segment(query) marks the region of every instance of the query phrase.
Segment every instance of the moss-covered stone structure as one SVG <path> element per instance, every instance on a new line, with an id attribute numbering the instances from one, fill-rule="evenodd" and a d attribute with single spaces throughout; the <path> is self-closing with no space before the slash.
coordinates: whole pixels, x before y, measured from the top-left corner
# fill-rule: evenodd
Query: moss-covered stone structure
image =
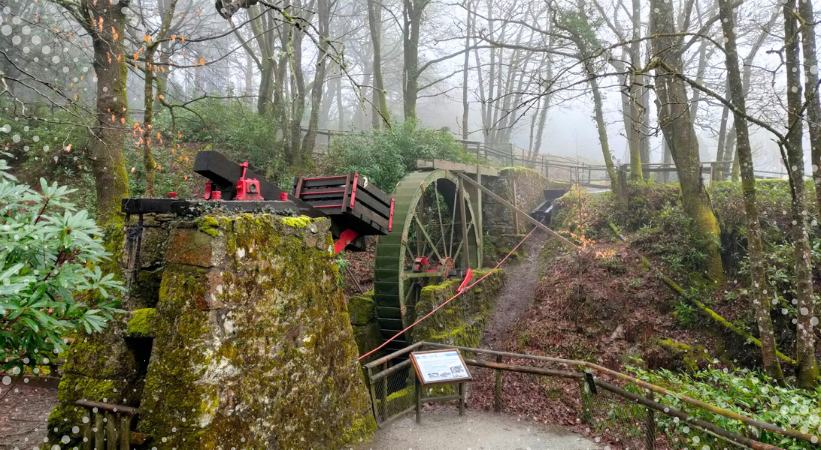
<path id="1" fill-rule="evenodd" d="M 329 249 L 332 245 L 328 219 L 293 218 L 267 214 L 213 214 L 190 220 L 146 217 L 138 240 L 131 238 L 127 273 L 131 277 L 130 295 L 125 304 L 128 314 L 103 334 L 76 337 L 70 348 L 59 389 L 59 403 L 49 417 L 49 444 L 74 445 L 80 441 L 76 426 L 82 427 L 87 412 L 73 403 L 80 399 L 137 406 L 140 412 L 131 428 L 150 437 L 144 448 L 210 449 L 219 448 L 335 448 L 367 437 L 376 428 L 359 366 L 351 321 L 338 282 L 339 272 Z M 354 321 L 368 320 L 355 314 Z"/>

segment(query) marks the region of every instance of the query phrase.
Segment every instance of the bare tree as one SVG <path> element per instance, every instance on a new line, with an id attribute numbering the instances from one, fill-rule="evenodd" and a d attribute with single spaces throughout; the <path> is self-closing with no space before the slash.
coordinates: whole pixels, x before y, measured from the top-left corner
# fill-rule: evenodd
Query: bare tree
<path id="1" fill-rule="evenodd" d="M 738 63 L 738 55 L 736 45 L 734 12 L 732 0 L 718 0 L 724 37 L 726 66 L 727 70 L 729 94 L 734 107 L 735 128 L 737 137 L 737 150 L 740 162 L 741 177 L 747 228 L 747 247 L 750 264 L 752 297 L 759 334 L 763 367 L 770 376 L 779 381 L 783 381 L 783 373 L 776 355 L 776 346 L 771 313 L 771 304 L 767 293 L 768 287 L 761 235 L 761 228 L 756 200 L 756 184 L 746 116 L 746 105 L 741 75 Z"/>
<path id="2" fill-rule="evenodd" d="M 798 362 L 798 381 L 801 386 L 812 388 L 818 383 L 818 369 L 815 356 L 815 339 L 812 322 L 814 307 L 814 294 L 810 244 L 808 232 L 807 215 L 805 211 L 804 165 L 802 136 L 803 132 L 801 74 L 799 70 L 800 63 L 798 13 L 795 0 L 786 0 L 783 5 L 784 27 L 784 59 L 787 82 L 787 132 L 785 145 L 787 149 L 785 163 L 791 179 L 792 197 L 791 209 L 793 222 L 792 233 L 794 244 L 797 307 L 799 311 L 796 329 L 796 358 Z"/>
<path id="3" fill-rule="evenodd" d="M 682 202 L 685 212 L 692 220 L 694 229 L 702 241 L 701 245 L 707 257 L 706 272 L 711 279 L 721 282 L 724 278 L 720 249 L 720 232 L 719 225 L 708 196 L 701 179 L 701 168 L 698 142 L 689 108 L 689 103 L 685 82 L 675 75 L 682 73 L 682 41 L 676 30 L 673 17 L 672 2 L 661 0 L 651 0 L 651 32 L 653 52 L 650 67 L 655 68 L 655 88 L 657 100 L 658 121 L 676 166 L 681 189 Z"/>

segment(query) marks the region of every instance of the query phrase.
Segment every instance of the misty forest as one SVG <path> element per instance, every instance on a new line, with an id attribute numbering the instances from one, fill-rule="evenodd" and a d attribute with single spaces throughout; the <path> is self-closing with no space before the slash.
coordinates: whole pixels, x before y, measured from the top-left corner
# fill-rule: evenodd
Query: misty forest
<path id="1" fill-rule="evenodd" d="M 821 105 L 817 27 L 821 14 L 805 0 L 0 0 L 0 448 L 168 449 L 259 448 L 435 449 L 486 448 L 620 449 L 821 448 Z"/>

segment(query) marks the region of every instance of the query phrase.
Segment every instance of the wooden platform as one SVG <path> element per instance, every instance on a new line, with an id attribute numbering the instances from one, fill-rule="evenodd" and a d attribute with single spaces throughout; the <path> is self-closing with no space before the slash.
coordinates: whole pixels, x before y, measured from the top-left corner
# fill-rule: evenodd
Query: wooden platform
<path id="1" fill-rule="evenodd" d="M 439 169 L 476 175 L 478 171 L 483 176 L 499 177 L 499 169 L 484 165 L 468 164 L 436 159 L 431 160 L 416 160 L 416 170 L 432 170 Z"/>

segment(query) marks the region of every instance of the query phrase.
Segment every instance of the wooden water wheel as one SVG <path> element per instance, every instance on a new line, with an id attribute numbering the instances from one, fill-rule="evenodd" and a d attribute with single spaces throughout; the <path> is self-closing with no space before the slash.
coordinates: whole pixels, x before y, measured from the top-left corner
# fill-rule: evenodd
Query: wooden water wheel
<path id="1" fill-rule="evenodd" d="M 477 220 L 468 190 L 457 176 L 446 170 L 414 171 L 404 177 L 395 188 L 395 205 L 392 231 L 380 237 L 376 249 L 374 288 L 377 317 L 382 337 L 386 340 L 416 320 L 415 306 L 423 286 L 440 282 L 447 277 L 462 277 L 468 268 L 477 268 L 481 263 L 481 220 Z M 387 345 L 385 350 L 389 352 L 403 348 L 411 342 L 409 337 L 403 335 Z"/>

